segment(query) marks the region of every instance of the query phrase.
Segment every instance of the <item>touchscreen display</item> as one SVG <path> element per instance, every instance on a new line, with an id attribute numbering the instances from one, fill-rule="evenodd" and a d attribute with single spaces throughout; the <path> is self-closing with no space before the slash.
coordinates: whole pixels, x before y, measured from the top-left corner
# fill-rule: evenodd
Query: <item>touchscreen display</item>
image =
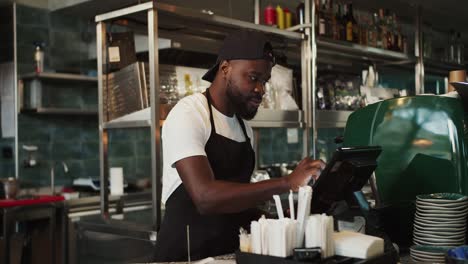
<path id="1" fill-rule="evenodd" d="M 381 147 L 377 146 L 368 146 L 364 147 L 345 147 L 337 149 L 319 178 L 313 185 L 312 213 L 326 213 L 333 203 L 338 201 L 345 200 L 355 192 L 360 190 L 368 181 L 377 166 L 377 159 L 381 152 Z"/>

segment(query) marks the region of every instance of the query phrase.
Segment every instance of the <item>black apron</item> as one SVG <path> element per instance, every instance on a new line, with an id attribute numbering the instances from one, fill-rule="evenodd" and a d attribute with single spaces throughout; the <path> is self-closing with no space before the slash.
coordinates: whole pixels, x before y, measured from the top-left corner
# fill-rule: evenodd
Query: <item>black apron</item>
<path id="1" fill-rule="evenodd" d="M 252 220 L 258 219 L 259 213 L 254 209 L 232 214 L 223 214 L 203 215 L 199 214 L 191 198 L 182 183 L 171 195 L 167 200 L 165 214 L 156 243 L 156 261 L 160 262 L 177 261 L 187 261 L 187 245 L 186 226 L 190 225 L 190 243 L 191 259 L 194 260 L 231 253 L 239 248 L 239 227 L 248 229 Z M 213 172 L 216 179 L 242 183 L 249 183 L 255 162 L 255 156 L 243 122 L 240 118 L 236 116 L 245 136 L 245 142 L 237 142 L 216 133 L 209 91 L 207 88 L 206 93 L 210 115 L 211 133 L 205 147 L 206 154 Z"/>

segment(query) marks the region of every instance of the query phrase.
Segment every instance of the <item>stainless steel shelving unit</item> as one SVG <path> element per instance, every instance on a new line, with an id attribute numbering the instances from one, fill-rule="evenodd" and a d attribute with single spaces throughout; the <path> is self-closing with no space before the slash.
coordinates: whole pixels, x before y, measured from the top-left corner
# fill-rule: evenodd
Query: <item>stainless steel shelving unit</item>
<path id="1" fill-rule="evenodd" d="M 100 161 L 100 179 L 104 186 L 108 186 L 108 130 L 119 128 L 148 127 L 151 129 L 152 195 L 153 223 L 155 231 L 159 229 L 161 218 L 161 182 L 162 170 L 160 126 L 163 121 L 155 109 L 159 109 L 159 66 L 157 49 L 158 37 L 170 38 L 175 35 L 193 38 L 194 42 L 198 41 L 210 43 L 209 48 L 219 47 L 222 41 L 229 31 L 244 28 L 261 31 L 268 35 L 272 42 L 282 44 L 287 53 L 300 53 L 301 71 L 303 75 L 302 79 L 303 109 L 298 111 L 260 110 L 255 119 L 249 122 L 254 127 L 292 127 L 305 129 L 308 136 L 310 126 L 308 122 L 310 113 L 312 109 L 310 97 L 311 85 L 311 60 L 310 31 L 307 27 L 304 33 L 298 33 L 215 15 L 207 11 L 198 11 L 151 1 L 96 16 L 95 21 L 97 25 L 97 47 L 99 102 Z M 122 121 L 117 120 L 104 121 L 103 100 L 104 79 L 103 66 L 106 60 L 106 42 L 107 26 L 118 19 L 125 19 L 129 22 L 128 26 L 136 32 L 145 32 L 148 36 L 151 102 L 149 113 L 132 118 L 123 118 Z M 104 218 L 109 218 L 109 191 L 106 187 L 101 189 L 100 195 L 101 201 L 101 213 Z M 304 135 L 304 152 L 306 156 L 310 145 L 310 140 Z M 310 13 L 307 9 L 311 7 L 310 0 L 306 0 L 306 19 L 310 19 Z M 177 29 L 175 34 L 172 29 Z"/>
<path id="2" fill-rule="evenodd" d="M 36 85 L 34 93 L 29 96 L 33 96 L 34 105 L 27 107 L 24 106 L 24 98 L 22 98 L 23 104 L 20 105 L 20 111 L 26 113 L 31 113 L 49 115 L 97 115 L 99 111 L 92 109 L 71 108 L 61 107 L 48 107 L 42 105 L 42 85 Z M 84 83 L 88 84 L 83 86 L 86 89 L 91 89 L 95 88 L 91 84 L 97 84 L 98 78 L 84 75 L 47 72 L 43 72 L 41 73 L 31 73 L 20 76 L 20 79 L 24 82 L 43 82 L 66 83 L 75 82 Z M 24 85 L 22 89 L 31 89 L 32 87 L 27 88 Z M 54 89 L 61 89 L 58 87 Z"/>
<path id="3" fill-rule="evenodd" d="M 108 187 L 108 165 L 107 160 L 108 142 L 107 133 L 109 129 L 141 127 L 151 128 L 152 184 L 152 204 L 154 229 L 157 230 L 160 224 L 161 208 L 161 176 L 162 162 L 161 157 L 160 126 L 163 121 L 159 117 L 159 102 L 159 67 L 157 50 L 159 37 L 175 40 L 188 39 L 197 43 L 190 47 L 170 47 L 198 51 L 202 51 L 214 54 L 228 32 L 235 29 L 244 28 L 261 31 L 267 34 L 273 43 L 280 43 L 284 48 L 283 52 L 300 63 L 302 80 L 302 111 L 292 111 L 261 110 L 255 119 L 249 122 L 254 127 L 292 127 L 304 129 L 304 135 L 309 135 L 313 129 L 313 141 L 307 136 L 303 136 L 304 156 L 308 155 L 310 149 L 314 157 L 318 128 L 344 127 L 351 111 L 320 111 L 315 109 L 315 101 L 317 70 L 317 63 L 328 63 L 334 60 L 356 61 L 380 65 L 413 68 L 415 72 L 416 81 L 415 86 L 416 94 L 424 92 L 424 59 L 417 55 L 422 48 L 421 34 L 421 12 L 417 10 L 416 31 L 415 43 L 416 47 L 416 54 L 412 55 L 323 38 L 316 37 L 314 21 L 315 8 L 314 1 L 305 0 L 305 24 L 300 26 L 304 31 L 300 33 L 288 30 L 283 30 L 258 24 L 260 11 L 259 0 L 256 0 L 254 7 L 257 24 L 216 15 L 206 10 L 195 10 L 151 1 L 96 16 L 97 30 L 97 43 L 99 91 L 99 116 L 101 171 L 101 182 Z M 119 19 L 125 19 L 133 31 L 148 34 L 151 100 L 150 115 L 130 120 L 104 122 L 103 114 L 103 69 L 106 53 L 106 40 L 107 26 Z M 104 217 L 108 217 L 108 188 L 101 188 L 101 212 Z M 439 64 L 434 64 L 434 69 L 442 69 Z M 428 60 L 427 68 L 432 64 Z"/>
<path id="4" fill-rule="evenodd" d="M 60 115 L 97 115 L 99 111 L 95 110 L 78 109 L 72 108 L 65 108 L 40 107 L 36 108 L 32 108 L 30 109 L 24 108 L 20 111 L 24 112 L 29 113 L 43 114 Z"/>
<path id="5" fill-rule="evenodd" d="M 26 74 L 21 76 L 21 79 L 26 80 L 35 79 L 39 79 L 54 80 L 68 82 L 72 81 L 83 82 L 94 82 L 94 83 L 98 81 L 98 77 L 92 77 L 83 75 L 73 74 L 59 73 L 47 72 L 43 72 L 41 73 L 34 73 Z"/>
<path id="6" fill-rule="evenodd" d="M 344 128 L 346 125 L 347 120 L 352 111 L 345 111 L 325 110 L 319 110 L 315 113 L 317 113 L 316 126 L 318 128 Z"/>

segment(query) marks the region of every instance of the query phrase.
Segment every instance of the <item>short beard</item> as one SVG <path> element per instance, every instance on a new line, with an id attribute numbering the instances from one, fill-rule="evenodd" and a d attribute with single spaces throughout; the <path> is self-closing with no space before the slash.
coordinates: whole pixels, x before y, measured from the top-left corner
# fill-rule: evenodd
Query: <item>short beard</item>
<path id="1" fill-rule="evenodd" d="M 235 84 L 233 84 L 231 80 L 228 80 L 227 85 L 227 95 L 230 101 L 234 108 L 235 113 L 240 117 L 245 120 L 250 120 L 254 118 L 257 112 L 258 108 L 253 107 L 249 107 L 248 101 L 253 98 L 257 96 L 256 95 L 248 96 L 243 96 L 237 92 L 240 90 Z"/>

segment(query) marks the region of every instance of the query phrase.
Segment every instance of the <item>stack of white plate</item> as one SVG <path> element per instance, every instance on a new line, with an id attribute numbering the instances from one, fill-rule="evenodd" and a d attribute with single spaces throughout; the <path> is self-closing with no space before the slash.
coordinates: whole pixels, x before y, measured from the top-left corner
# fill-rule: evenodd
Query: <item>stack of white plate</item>
<path id="1" fill-rule="evenodd" d="M 435 263 L 444 263 L 445 261 L 445 255 L 450 248 L 451 250 L 451 247 L 444 247 L 428 246 L 418 245 L 414 245 L 410 247 L 410 254 L 414 261 L 428 262 Z"/>
<path id="2" fill-rule="evenodd" d="M 420 245 L 446 247 L 453 247 L 465 244 L 466 224 L 466 219 L 468 212 L 468 197 L 460 194 L 446 193 L 434 193 L 436 194 L 418 195 L 416 202 L 416 212 L 414 222 L 413 239 L 414 245 Z M 414 254 L 414 250 L 410 252 L 413 258 L 417 258 L 421 261 L 421 254 Z M 434 256 L 431 255 L 427 260 L 433 260 Z"/>

